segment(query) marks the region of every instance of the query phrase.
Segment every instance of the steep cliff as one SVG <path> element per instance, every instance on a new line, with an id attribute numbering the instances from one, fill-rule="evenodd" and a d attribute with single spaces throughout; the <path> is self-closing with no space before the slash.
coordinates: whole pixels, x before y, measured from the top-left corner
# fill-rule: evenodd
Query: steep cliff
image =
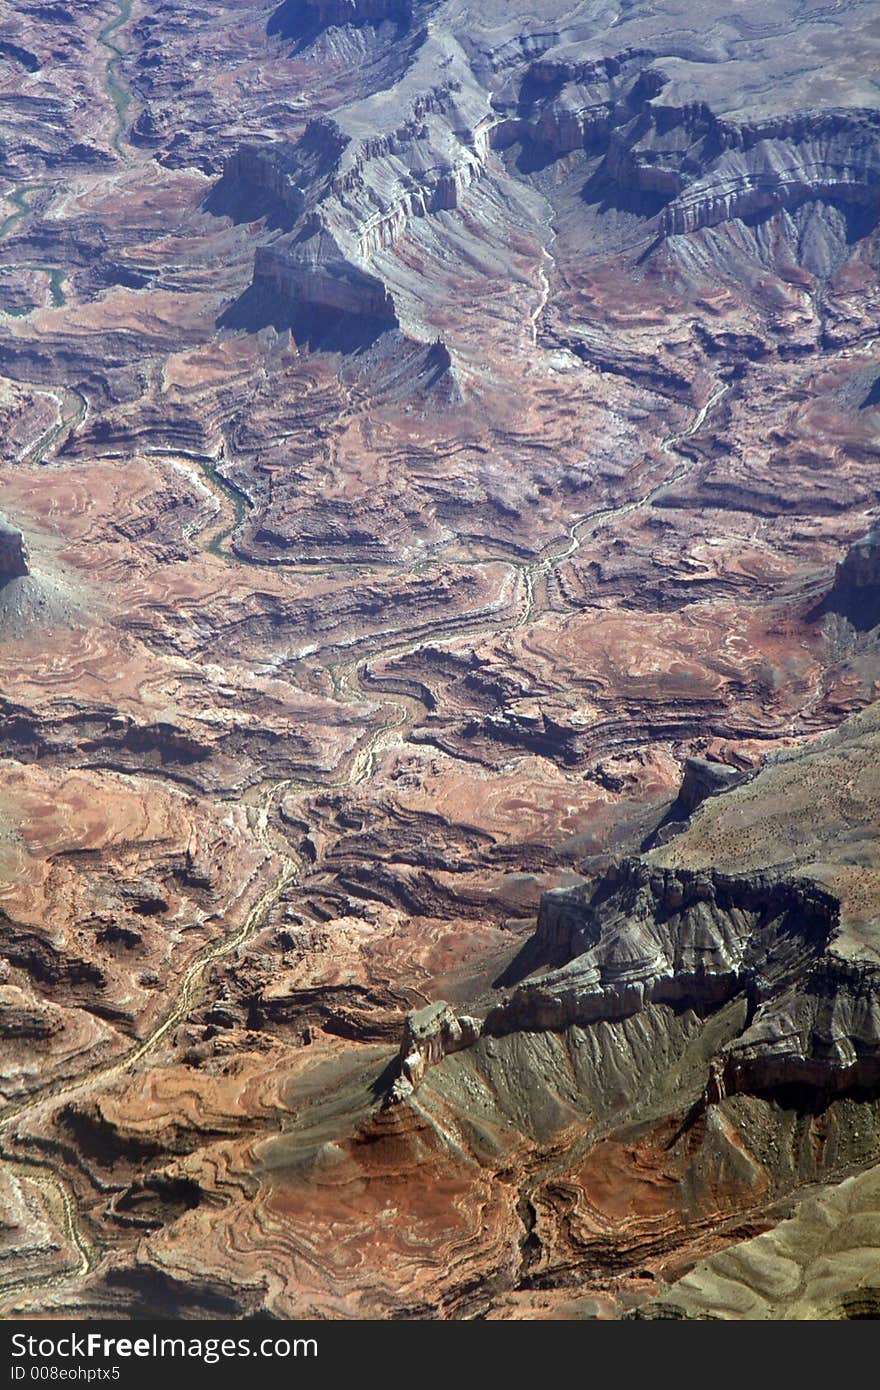
<path id="1" fill-rule="evenodd" d="M 408 1014 L 405 1022 L 404 1033 L 397 1062 L 398 1070 L 389 1098 L 393 1103 L 404 1099 L 418 1087 L 429 1067 L 437 1064 L 445 1057 L 474 1044 L 480 1035 L 480 1022 L 467 1015 L 459 1016 L 444 1000 Z"/>
<path id="2" fill-rule="evenodd" d="M 478 1032 L 485 1038 L 628 1019 L 654 1004 L 693 1010 L 705 1018 L 739 996 L 746 1004 L 745 1028 L 713 1057 L 706 1096 L 716 1101 L 731 1093 L 764 1093 L 792 1087 L 828 1094 L 880 1085 L 880 961 L 864 918 L 878 852 L 871 832 L 880 793 L 880 706 L 875 705 L 828 736 L 771 759 L 756 775 L 704 800 L 677 836 L 644 856 L 614 864 L 594 882 L 543 895 L 536 930 L 524 958 L 529 975 L 487 1013 Z M 817 814 L 811 789 L 821 780 L 824 796 Z"/>
<path id="3" fill-rule="evenodd" d="M 833 612 L 847 619 L 858 631 L 866 631 L 880 623 L 880 525 L 875 525 L 869 532 L 854 543 L 837 566 L 833 586 L 817 610 L 818 617 Z"/>
<path id="4" fill-rule="evenodd" d="M 568 963 L 524 983 L 486 1017 L 485 1032 L 500 1034 L 515 1029 L 556 1028 L 631 1015 L 654 1001 L 708 1012 L 743 991 L 755 1002 L 767 997 L 785 982 L 804 973 L 809 962 L 823 951 L 836 926 L 837 905 L 832 897 L 808 883 L 753 876 L 736 877 L 709 872 L 662 871 L 640 860 L 629 860 L 611 868 L 594 887 L 549 893 L 542 901 L 535 943 L 539 954 Z"/>
<path id="5" fill-rule="evenodd" d="M 274 13 L 268 25 L 268 33 L 301 40 L 332 26 L 379 24 L 387 22 L 402 26 L 410 23 L 416 10 L 425 7 L 424 0 L 285 0 Z"/>
<path id="6" fill-rule="evenodd" d="M 0 582 L 29 575 L 28 553 L 26 543 L 22 532 L 0 517 Z"/>
<path id="7" fill-rule="evenodd" d="M 288 234 L 257 250 L 254 269 L 254 290 L 280 296 L 290 304 L 357 316 L 387 327 L 398 323 L 399 313 L 382 257 L 396 246 L 415 220 L 458 209 L 468 188 L 482 176 L 490 150 L 486 131 L 491 122 L 485 95 L 478 89 L 453 39 L 424 36 L 411 72 L 395 91 L 393 121 L 389 127 L 386 94 L 311 123 L 296 145 L 247 146 L 227 160 L 223 183 L 240 204 L 247 188 L 257 191 L 253 210 L 268 209 L 289 228 Z M 445 69 L 449 75 L 438 83 L 436 74 Z"/>
<path id="8" fill-rule="evenodd" d="M 381 50 L 381 61 L 396 64 L 387 89 L 310 123 L 299 142 L 244 147 L 227 161 L 224 182 L 260 188 L 287 220 L 290 234 L 257 253 L 253 283 L 290 299 L 390 323 L 404 311 L 417 335 L 430 290 L 394 252 L 405 235 L 451 237 L 451 226 L 420 233 L 413 224 L 440 213 L 460 214 L 474 185 L 488 174 L 496 196 L 503 196 L 507 179 L 579 152 L 589 161 L 590 183 L 613 206 L 620 202 L 646 221 L 658 243 L 684 239 L 731 222 L 751 226 L 778 212 L 801 218 L 803 208 L 820 210 L 808 229 L 790 228 L 776 254 L 804 262 L 814 274 L 830 274 L 846 252 L 840 222 L 858 216 L 873 224 L 880 162 L 880 113 L 868 106 L 809 105 L 785 107 L 753 117 L 737 110 L 726 89 L 735 68 L 733 51 L 725 55 L 720 103 L 698 77 L 699 63 L 681 80 L 682 59 L 693 56 L 678 42 L 663 43 L 659 35 L 603 54 L 553 34 L 496 44 L 472 36 L 462 44 L 456 26 L 444 30 L 438 6 L 431 22 Z M 408 3 L 336 1 L 301 7 L 300 23 L 358 25 L 391 18 L 404 25 L 415 17 Z M 469 213 L 500 258 L 508 254 L 490 206 Z M 499 157 L 515 145 L 523 154 L 513 162 Z"/>
<path id="9" fill-rule="evenodd" d="M 842 959 L 830 951 L 802 975 L 791 981 L 781 994 L 759 1008 L 749 1028 L 726 1049 L 721 1074 L 721 1085 L 726 1092 L 765 1091 L 786 1087 L 815 1089 L 825 1093 L 853 1089 L 876 1090 L 880 1084 L 880 966 Z"/>

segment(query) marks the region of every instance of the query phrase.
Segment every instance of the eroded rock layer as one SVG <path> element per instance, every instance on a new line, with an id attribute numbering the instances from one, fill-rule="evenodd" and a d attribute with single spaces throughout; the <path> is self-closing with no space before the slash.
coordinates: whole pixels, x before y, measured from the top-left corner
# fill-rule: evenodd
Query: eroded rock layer
<path id="1" fill-rule="evenodd" d="M 817 1220 L 846 1259 L 880 1159 L 877 806 L 880 574 L 877 562 L 878 446 L 877 4 L 702 5 L 498 0 L 231 0 L 209 6 L 96 2 L 18 6 L 0 22 L 0 758 L 0 1092 L 0 1307 L 6 1315 L 614 1317 L 635 1309 L 676 1315 L 838 1316 L 867 1305 L 873 1235 L 851 1284 L 816 1267 Z M 796 1202 L 818 1183 L 819 1216 Z"/>

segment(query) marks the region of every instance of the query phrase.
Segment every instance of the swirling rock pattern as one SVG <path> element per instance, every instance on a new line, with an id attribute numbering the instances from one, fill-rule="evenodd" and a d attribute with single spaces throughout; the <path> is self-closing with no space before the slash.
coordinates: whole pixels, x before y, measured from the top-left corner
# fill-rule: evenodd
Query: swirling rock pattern
<path id="1" fill-rule="evenodd" d="M 797 1319 L 801 1320 L 874 1318 L 877 1310 L 876 1260 L 879 1171 L 875 1168 L 800 1202 L 793 1217 L 773 1230 L 696 1266 L 657 1301 L 640 1310 L 640 1317 L 747 1318 L 751 1320 Z"/>
<path id="2" fill-rule="evenodd" d="M 666 1298 L 686 1269 L 777 1224 L 806 1185 L 829 1185 L 878 1165 L 876 788 L 878 647 L 873 518 L 877 501 L 877 5 L 727 4 L 656 0 L 633 7 L 536 0 L 325 0 L 146 5 L 13 6 L 0 46 L 0 483 L 7 522 L 0 538 L 0 1086 L 1 1310 L 14 1315 L 616 1316 Z M 853 1286 L 809 1305 L 819 1317 L 850 1307 Z"/>

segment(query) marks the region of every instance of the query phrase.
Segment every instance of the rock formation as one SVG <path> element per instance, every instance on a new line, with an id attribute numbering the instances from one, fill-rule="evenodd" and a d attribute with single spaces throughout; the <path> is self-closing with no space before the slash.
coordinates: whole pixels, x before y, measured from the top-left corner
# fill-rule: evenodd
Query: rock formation
<path id="1" fill-rule="evenodd" d="M 465 52 L 435 24 L 418 35 L 406 77 L 395 85 L 394 131 L 388 130 L 386 94 L 310 123 L 296 145 L 247 147 L 227 160 L 223 181 L 258 189 L 257 205 L 287 219 L 292 231 L 256 255 L 253 287 L 261 303 L 269 292 L 296 306 L 335 311 L 387 327 L 399 323 L 398 300 L 408 306 L 407 320 L 417 332 L 424 293 L 395 259 L 395 247 L 410 231 L 419 239 L 413 220 L 467 206 L 468 192 L 486 172 L 495 152 L 522 144 L 544 163 L 581 151 L 594 162 L 592 181 L 655 220 L 659 238 L 676 239 L 732 222 L 739 223 L 805 207 L 843 208 L 845 217 L 860 209 L 871 219 L 880 157 L 880 117 L 871 109 L 800 110 L 754 120 L 715 111 L 697 89 L 684 104 L 664 65 L 675 53 L 623 50 L 595 62 L 541 54 L 528 62 L 515 48 L 494 78 L 490 100 L 480 90 Z M 827 226 L 804 237 L 803 254 L 811 272 L 827 275 L 841 255 L 833 213 Z M 320 23 L 343 24 L 342 15 L 320 6 Z M 382 104 L 385 125 L 381 136 L 371 109 Z M 362 10 L 349 19 L 356 24 L 380 17 Z M 425 76 L 446 70 L 443 83 L 427 86 Z"/>
<path id="2" fill-rule="evenodd" d="M 855 923 L 864 911 L 858 885 L 845 870 L 854 835 L 865 836 L 878 789 L 873 757 L 877 742 L 878 706 L 866 716 L 803 751 L 776 759 L 750 781 L 705 804 L 678 838 L 641 859 L 622 860 L 588 886 L 554 890 L 543 897 L 529 954 L 530 975 L 489 1012 L 474 1037 L 555 1029 L 625 1018 L 658 1003 L 708 1014 L 739 995 L 748 1001 L 748 1023 L 740 1036 L 723 1049 L 712 1081 L 721 1096 L 734 1091 L 766 1092 L 791 1087 L 829 1092 L 878 1086 L 880 1075 L 880 972 Z M 799 798 L 818 778 L 825 778 L 825 806 L 812 835 L 805 825 L 799 853 L 803 862 L 819 861 L 832 884 L 843 872 L 844 898 L 808 878 L 781 873 L 790 840 L 798 835 Z M 742 827 L 742 846 L 730 843 L 728 857 L 748 861 L 738 875 L 714 867 L 684 868 L 696 845 L 712 844 L 712 820 Z M 848 764 L 862 769 L 858 814 L 843 834 L 835 813 L 836 796 L 846 794 Z M 861 876 L 870 877 L 875 849 L 863 838 Z M 767 812 L 776 819 L 773 839 L 761 839 Z"/>
<path id="3" fill-rule="evenodd" d="M 407 1014 L 399 1057 L 399 1073 L 391 1092 L 391 1101 L 398 1101 L 416 1089 L 422 1080 L 427 1069 L 449 1055 L 475 1042 L 480 1034 L 480 1024 L 472 1017 L 457 1015 L 445 1001 L 438 1002 Z"/>
<path id="4" fill-rule="evenodd" d="M 601 1018 L 623 1018 L 652 1002 L 688 1006 L 704 1012 L 745 991 L 755 1007 L 792 978 L 802 979 L 811 961 L 825 949 L 836 927 L 837 905 L 832 897 L 807 883 L 776 881 L 758 875 L 739 878 L 710 872 L 659 871 L 640 861 L 625 861 L 609 870 L 590 890 L 559 890 L 543 899 L 535 941 L 537 955 L 568 962 L 517 988 L 512 997 L 489 1014 L 484 1029 L 493 1034 L 516 1028 L 527 1030 L 591 1023 Z"/>
<path id="5" fill-rule="evenodd" d="M 862 631 L 875 627 L 880 621 L 880 527 L 876 526 L 852 545 L 837 566 L 833 586 L 818 608 L 818 614 L 836 613 L 848 619 L 856 629 Z"/>
<path id="6" fill-rule="evenodd" d="M 877 4 L 704 3 L 696 19 L 675 0 L 589 10 L 546 0 L 309 0 L 200 6 L 26 5 L 4 16 L 0 114 L 0 480 L 10 520 L 0 539 L 0 991 L 3 1316 L 617 1317 L 639 1308 L 695 1313 L 720 1308 L 715 1260 L 779 1225 L 802 1197 L 880 1165 L 877 993 L 877 312 Z M 728 1311 L 792 1312 L 807 1305 L 757 1289 L 766 1241 Z M 816 1316 L 860 1306 L 838 1279 Z M 814 1285 L 811 1223 L 790 1258 Z"/>
<path id="7" fill-rule="evenodd" d="M 4 519 L 0 518 L 0 577 L 4 581 L 29 575 L 28 552 L 24 537 L 20 531 Z"/>

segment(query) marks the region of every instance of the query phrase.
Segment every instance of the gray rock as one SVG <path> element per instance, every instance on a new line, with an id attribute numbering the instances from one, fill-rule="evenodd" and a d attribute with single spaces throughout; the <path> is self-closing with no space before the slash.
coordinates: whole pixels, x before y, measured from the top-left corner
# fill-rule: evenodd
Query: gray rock
<path id="1" fill-rule="evenodd" d="M 390 1103 L 398 1102 L 414 1091 L 422 1080 L 427 1070 L 448 1055 L 473 1045 L 480 1036 L 481 1028 L 479 1021 L 467 1015 L 458 1016 L 446 1001 L 438 1001 L 419 1010 L 407 1013 L 403 1037 L 398 1057 L 396 1075 L 388 1097 Z"/>
<path id="2" fill-rule="evenodd" d="M 649 1003 L 664 1003 L 707 1011 L 746 991 L 755 1003 L 773 996 L 783 982 L 799 977 L 826 947 L 838 921 L 836 899 L 813 884 L 756 875 L 732 876 L 711 871 L 669 870 L 633 858 L 611 868 L 595 885 L 547 893 L 542 901 L 534 946 L 546 959 L 567 962 L 520 985 L 509 998 L 490 1012 L 483 1027 L 488 1035 L 519 1029 L 554 1028 L 627 1017 L 642 1010 Z"/>
<path id="3" fill-rule="evenodd" d="M 30 572 L 27 546 L 22 532 L 0 516 L 0 581 L 27 576 Z"/>

